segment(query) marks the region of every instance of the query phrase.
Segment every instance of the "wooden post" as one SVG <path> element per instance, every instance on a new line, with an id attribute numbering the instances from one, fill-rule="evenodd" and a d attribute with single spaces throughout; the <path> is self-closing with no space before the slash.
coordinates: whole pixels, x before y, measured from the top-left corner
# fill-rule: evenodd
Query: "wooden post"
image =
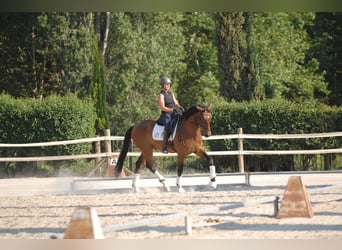
<path id="1" fill-rule="evenodd" d="M 105 142 L 105 148 L 107 155 L 107 170 L 111 164 L 111 152 L 112 154 L 111 147 L 111 141 L 110 139 L 106 139 Z M 105 135 L 106 137 L 110 137 L 110 129 L 105 129 Z"/>
<path id="2" fill-rule="evenodd" d="M 242 173 L 244 173 L 244 164 L 243 147 L 243 138 L 240 136 L 243 134 L 243 130 L 242 128 L 238 128 L 238 145 L 239 157 L 238 155 L 239 159 L 239 171 Z"/>
<path id="3" fill-rule="evenodd" d="M 100 154 L 101 152 L 101 145 L 100 141 L 96 141 L 95 144 L 95 152 L 96 154 Z M 95 160 L 95 166 L 93 167 L 96 167 L 99 163 L 101 161 L 101 157 L 96 157 Z M 100 135 L 96 135 L 97 139 L 99 136 Z M 100 169 L 100 176 L 101 174 L 101 167 Z"/>

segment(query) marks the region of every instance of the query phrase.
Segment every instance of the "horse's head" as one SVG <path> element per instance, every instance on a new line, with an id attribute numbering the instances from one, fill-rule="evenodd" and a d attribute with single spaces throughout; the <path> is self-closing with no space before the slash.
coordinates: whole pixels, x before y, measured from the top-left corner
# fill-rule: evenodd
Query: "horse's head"
<path id="1" fill-rule="evenodd" d="M 212 104 L 210 104 L 207 106 L 197 105 L 196 107 L 199 112 L 199 116 L 197 120 L 199 126 L 204 129 L 205 133 L 204 136 L 207 137 L 211 136 L 211 129 L 210 125 L 212 118 L 212 114 L 211 110 L 212 108 Z"/>

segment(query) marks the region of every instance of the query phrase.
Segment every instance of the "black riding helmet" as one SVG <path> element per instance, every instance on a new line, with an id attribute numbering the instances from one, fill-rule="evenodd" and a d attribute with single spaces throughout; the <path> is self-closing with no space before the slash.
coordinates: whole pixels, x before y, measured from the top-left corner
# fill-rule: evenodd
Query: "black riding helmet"
<path id="1" fill-rule="evenodd" d="M 171 79 L 168 77 L 162 77 L 160 80 L 160 85 L 163 85 L 165 83 L 170 83 L 171 85 Z"/>

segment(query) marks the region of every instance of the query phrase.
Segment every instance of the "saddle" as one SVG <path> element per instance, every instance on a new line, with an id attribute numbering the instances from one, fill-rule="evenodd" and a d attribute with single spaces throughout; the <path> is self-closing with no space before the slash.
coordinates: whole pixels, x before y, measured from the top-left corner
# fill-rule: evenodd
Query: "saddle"
<path id="1" fill-rule="evenodd" d="M 154 126 L 152 133 L 152 137 L 154 140 L 163 141 L 164 131 L 164 124 L 163 124 L 161 119 L 159 118 Z M 181 115 L 177 115 L 179 114 L 175 115 L 171 121 L 170 126 L 171 130 L 171 134 L 169 139 L 172 141 L 174 140 L 177 129 L 178 126 L 181 120 Z"/>

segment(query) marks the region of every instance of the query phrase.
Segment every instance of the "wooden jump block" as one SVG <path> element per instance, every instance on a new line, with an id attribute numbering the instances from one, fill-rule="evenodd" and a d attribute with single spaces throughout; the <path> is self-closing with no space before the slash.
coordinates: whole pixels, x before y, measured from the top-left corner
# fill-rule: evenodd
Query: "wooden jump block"
<path id="1" fill-rule="evenodd" d="M 80 207 L 75 209 L 72 215 L 71 219 L 64 235 L 64 239 L 104 239 L 103 233 L 99 221 L 97 214 L 95 210 L 89 207 Z"/>
<path id="2" fill-rule="evenodd" d="M 277 218 L 292 217 L 307 217 L 311 218 L 314 214 L 311 205 L 310 198 L 302 181 L 301 176 L 290 176 L 288 180 L 287 186 L 281 202 L 277 217 Z"/>

